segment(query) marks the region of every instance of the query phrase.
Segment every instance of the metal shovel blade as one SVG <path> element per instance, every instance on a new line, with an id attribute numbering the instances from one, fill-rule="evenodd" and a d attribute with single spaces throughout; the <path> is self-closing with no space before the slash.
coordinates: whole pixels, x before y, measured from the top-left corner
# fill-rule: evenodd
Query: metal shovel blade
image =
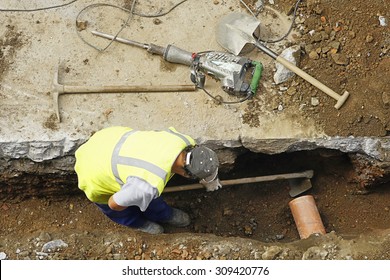
<path id="1" fill-rule="evenodd" d="M 260 21 L 254 18 L 241 13 L 232 13 L 223 17 L 219 22 L 217 26 L 216 33 L 216 39 L 219 45 L 228 51 L 236 55 L 240 54 L 241 52 L 245 52 L 253 47 L 257 42 L 253 35 L 258 35 L 260 30 Z"/>

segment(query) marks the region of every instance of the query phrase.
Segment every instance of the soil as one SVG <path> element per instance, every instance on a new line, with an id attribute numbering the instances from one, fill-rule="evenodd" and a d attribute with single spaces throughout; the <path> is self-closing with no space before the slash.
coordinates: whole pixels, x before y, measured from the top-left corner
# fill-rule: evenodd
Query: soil
<path id="1" fill-rule="evenodd" d="M 348 156 L 324 151 L 316 154 L 303 153 L 275 156 L 245 155 L 237 165 L 241 168 L 230 172 L 229 177 L 246 177 L 291 172 L 307 168 L 314 169 L 315 176 L 311 181 L 313 188 L 306 193 L 314 196 L 327 233 L 323 236 L 313 236 L 306 240 L 300 240 L 288 203 L 292 198 L 288 195 L 289 186 L 287 181 L 226 187 L 208 194 L 204 190 L 162 194 L 170 205 L 186 210 L 192 217 L 192 224 L 184 229 L 166 228 L 166 234 L 153 236 L 117 225 L 108 220 L 82 193 L 72 196 L 50 196 L 1 202 L 0 252 L 4 252 L 9 259 L 389 259 L 390 199 L 390 184 L 384 184 L 368 190 L 361 190 L 354 181 Z M 315 119 L 316 123 L 329 135 L 350 136 L 387 136 L 390 131 L 390 95 L 388 81 L 390 74 L 390 5 L 389 1 L 329 0 L 307 0 L 300 3 L 296 22 L 294 39 L 303 49 L 300 67 L 337 92 L 349 91 L 351 95 L 344 106 L 337 112 L 334 107 L 335 101 L 298 77 L 274 87 L 280 93 L 273 95 L 258 95 L 248 103 L 243 122 L 255 127 L 261 125 L 257 118 L 263 103 L 277 111 L 280 104 Z M 20 35 L 9 25 L 9 32 L 0 41 L 0 79 L 12 62 L 12 54 L 25 43 L 20 39 Z M 43 252 L 42 248 L 46 242 L 61 239 L 67 245 L 53 251 Z M 296 1 L 275 1 L 274 8 L 282 12 L 288 12 Z M 301 106 L 312 102 L 317 97 L 321 103 L 317 106 Z M 387 26 L 380 26 L 379 15 L 387 19 Z M 271 80 L 273 72 L 265 70 L 264 79 Z M 258 1 L 245 1 L 250 7 Z M 215 5 L 223 5 L 225 1 L 214 1 Z M 171 184 L 184 183 L 178 179 Z"/>

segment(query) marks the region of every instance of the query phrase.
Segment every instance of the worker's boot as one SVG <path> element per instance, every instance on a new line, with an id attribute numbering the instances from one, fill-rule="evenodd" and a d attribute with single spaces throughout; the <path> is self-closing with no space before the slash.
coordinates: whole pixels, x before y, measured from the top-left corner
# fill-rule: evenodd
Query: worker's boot
<path id="1" fill-rule="evenodd" d="M 185 212 L 176 208 L 171 208 L 173 209 L 172 216 L 169 220 L 165 221 L 165 223 L 176 227 L 184 227 L 189 225 L 191 221 L 190 216 Z"/>
<path id="2" fill-rule="evenodd" d="M 141 227 L 137 228 L 139 230 L 143 232 L 145 232 L 151 234 L 160 234 L 164 232 L 164 228 L 160 225 L 156 223 L 150 221 L 146 221 Z"/>

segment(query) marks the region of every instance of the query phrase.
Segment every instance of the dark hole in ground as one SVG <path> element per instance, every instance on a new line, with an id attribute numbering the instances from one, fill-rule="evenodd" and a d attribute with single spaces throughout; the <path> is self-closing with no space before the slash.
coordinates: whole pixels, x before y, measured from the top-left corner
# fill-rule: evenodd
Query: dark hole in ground
<path id="1" fill-rule="evenodd" d="M 310 169 L 314 170 L 314 177 L 310 180 L 313 188 L 301 195 L 310 194 L 314 196 L 318 209 L 327 232 L 333 231 L 346 238 L 351 238 L 363 233 L 373 230 L 390 228 L 390 184 L 384 184 L 374 188 L 369 192 L 361 192 L 351 176 L 353 168 L 347 155 L 336 151 L 324 150 L 289 153 L 274 155 L 255 154 L 249 152 L 237 158 L 235 168 L 227 174 L 221 174 L 221 180 L 228 179 L 298 172 Z M 236 236 L 254 239 L 266 242 L 290 242 L 300 238 L 288 204 L 293 199 L 289 194 L 289 185 L 287 179 L 278 181 L 247 184 L 226 187 L 214 192 L 206 192 L 202 190 L 184 191 L 163 194 L 169 204 L 187 211 L 191 215 L 193 222 L 188 228 L 182 229 L 168 228 L 167 232 L 183 232 L 210 233 L 220 236 Z M 171 185 L 184 184 L 181 180 L 171 181 Z"/>

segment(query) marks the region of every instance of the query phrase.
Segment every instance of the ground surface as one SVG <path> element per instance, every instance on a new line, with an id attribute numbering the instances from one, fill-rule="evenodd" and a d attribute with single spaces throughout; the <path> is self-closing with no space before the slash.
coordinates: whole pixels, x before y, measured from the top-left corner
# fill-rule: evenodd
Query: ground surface
<path id="1" fill-rule="evenodd" d="M 188 228 L 180 229 L 167 228 L 168 233 L 157 237 L 144 234 L 115 225 L 106 219 L 84 196 L 39 198 L 23 201 L 1 202 L 0 251 L 12 259 L 220 259 L 300 259 L 304 258 L 325 259 L 389 259 L 390 194 L 388 185 L 377 187 L 370 193 L 362 193 L 349 178 L 349 162 L 343 157 L 332 157 L 325 162 L 293 157 L 288 159 L 277 158 L 261 167 L 261 174 L 284 173 L 288 170 L 314 169 L 316 176 L 312 181 L 314 188 L 309 192 L 314 195 L 328 233 L 326 236 L 300 242 L 289 208 L 288 184 L 284 182 L 225 188 L 215 193 L 197 191 L 164 195 L 169 203 L 190 213 L 193 222 Z M 281 85 L 271 84 L 274 68 L 271 60 L 255 50 L 252 54 L 266 65 L 259 94 L 251 101 L 221 114 L 217 105 L 200 93 L 190 98 L 178 94 L 178 108 L 190 109 L 197 102 L 205 105 L 207 111 L 197 110 L 193 113 L 211 121 L 211 126 L 200 125 L 183 114 L 174 115 L 168 108 L 164 118 L 154 119 L 157 110 L 149 104 L 172 108 L 165 95 L 154 100 L 143 95 L 133 97 L 115 96 L 124 104 L 133 104 L 134 123 L 142 124 L 153 122 L 160 126 L 174 120 L 177 128 L 190 126 L 198 135 L 205 130 L 206 138 L 214 136 L 207 128 L 218 125 L 217 116 L 231 120 L 233 115 L 242 125 L 252 128 L 256 137 L 265 132 L 264 137 L 287 136 L 292 123 L 301 123 L 296 136 L 310 136 L 310 127 L 315 127 L 314 135 L 347 136 L 384 136 L 390 134 L 389 110 L 390 44 L 390 5 L 388 1 L 359 1 L 311 1 L 301 2 L 292 40 L 268 46 L 278 52 L 290 44 L 299 44 L 304 51 L 300 67 L 339 93 L 348 90 L 351 96 L 339 112 L 333 108 L 335 101 L 297 77 Z M 85 134 L 107 125 L 127 123 L 120 113 L 129 107 L 110 105 L 111 98 L 99 97 L 91 104 L 76 97 L 63 97 L 63 123 L 59 125 L 52 110 L 48 90 L 53 75 L 43 75 L 35 65 L 41 64 L 42 68 L 59 59 L 53 52 L 47 51 L 47 60 L 32 55 L 25 71 L 18 64 L 28 49 L 54 49 L 56 34 L 45 28 L 48 18 L 53 26 L 62 22 L 49 14 L 13 13 L 6 12 L 7 18 L 2 27 L 3 35 L 0 41 L 1 121 L 2 138 L 35 139 L 33 133 L 51 136 L 71 127 L 72 135 Z M 62 74 L 71 82 L 89 78 L 93 82 L 102 80 L 95 70 L 114 59 L 90 53 L 88 47 L 73 50 L 72 45 L 64 44 L 64 57 L 68 66 Z M 108 82 L 125 79 L 123 63 L 127 58 L 127 47 L 116 47 L 112 52 L 120 55 L 118 61 L 106 67 Z M 157 67 L 160 72 L 154 75 L 156 82 L 166 78 L 169 83 L 188 79 L 187 72 L 171 78 L 177 67 L 160 61 Z M 54 253 L 41 253 L 43 244 L 54 239 L 62 239 L 69 246 Z M 213 1 L 211 18 L 215 20 L 216 11 L 227 12 L 238 9 L 238 4 L 230 5 L 230 1 Z M 145 35 L 135 39 L 146 41 L 153 35 L 150 29 L 151 20 L 140 19 L 137 31 L 146 29 Z M 296 1 L 275 1 L 275 5 L 265 5 L 284 13 L 288 12 Z M 189 34 L 181 34 L 187 40 L 175 40 L 185 48 L 194 47 L 194 41 L 204 41 Z M 19 16 L 24 16 L 36 32 L 30 33 L 17 24 Z M 250 158 L 240 165 L 248 167 L 244 176 L 261 175 L 249 168 L 253 165 Z M 215 48 L 214 38 L 204 31 L 210 43 L 195 47 L 200 49 Z M 215 134 L 231 133 L 230 125 L 215 127 Z M 148 67 L 154 67 L 156 61 L 138 52 Z M 37 120 L 42 126 L 26 134 L 25 129 Z M 276 125 L 275 132 L 270 124 L 277 123 L 281 120 L 288 120 L 285 130 Z M 162 22 L 154 21 L 154 27 L 161 26 L 164 35 L 164 23 L 170 18 L 162 18 Z M 155 44 L 173 43 L 161 35 Z M 380 26 L 379 15 L 387 18 L 387 26 Z M 130 1 L 115 1 L 121 5 L 130 9 Z M 65 17 L 65 22 L 72 31 L 74 22 Z M 20 103 L 29 104 L 29 109 L 19 110 Z M 272 14 L 268 8 L 258 18 Z M 74 115 L 79 115 L 82 121 L 74 121 Z M 137 78 L 130 78 L 130 82 L 138 84 Z M 148 72 L 140 68 L 143 76 L 148 76 Z M 62 35 L 67 39 L 70 32 L 65 31 Z M 249 5 L 256 1 L 244 1 Z M 37 96 L 31 87 L 39 91 Z M 194 25 L 203 25 L 195 20 Z M 10 121 L 14 130 L 10 132 Z"/>

